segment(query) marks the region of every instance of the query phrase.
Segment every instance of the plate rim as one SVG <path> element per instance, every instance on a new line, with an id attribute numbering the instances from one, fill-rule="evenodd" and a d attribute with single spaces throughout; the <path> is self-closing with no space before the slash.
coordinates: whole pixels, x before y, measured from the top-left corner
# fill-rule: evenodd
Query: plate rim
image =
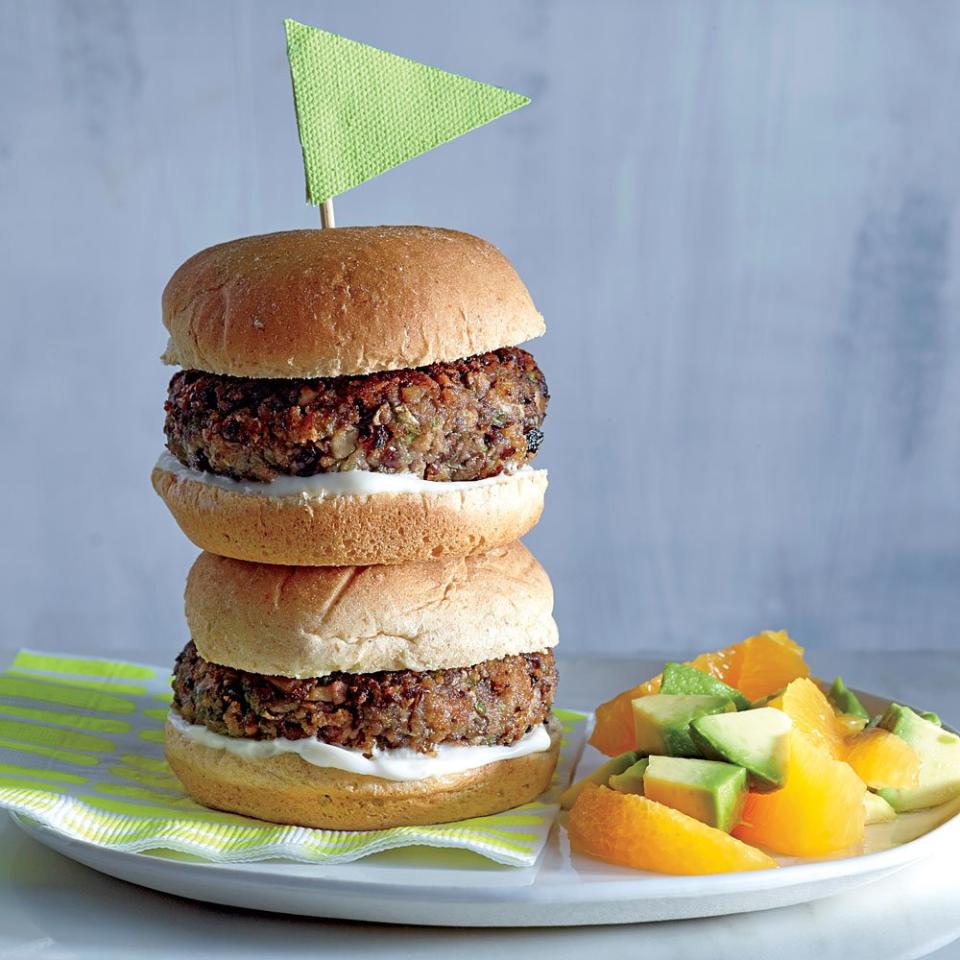
<path id="1" fill-rule="evenodd" d="M 659 875 L 647 872 L 581 882 L 553 882 L 536 865 L 537 873 L 532 884 L 523 888 L 529 899 L 574 903 L 669 899 L 694 896 L 754 893 L 829 880 L 897 871 L 922 858 L 933 843 L 941 841 L 945 835 L 960 828 L 960 814 L 955 814 L 922 836 L 883 851 L 754 871 L 706 875 Z M 90 858 L 137 866 L 171 877 L 188 873 L 197 880 L 226 877 L 243 882 L 265 882 L 301 885 L 308 882 L 317 892 L 330 886 L 345 894 L 355 893 L 398 900 L 427 897 L 449 903 L 466 901 L 492 903 L 516 899 L 517 887 L 496 885 L 470 886 L 447 883 L 425 884 L 412 888 L 386 882 L 345 879 L 327 875 L 308 876 L 313 865 L 281 861 L 196 862 L 162 859 L 142 852 L 111 849 L 82 839 L 68 837 L 48 826 L 13 812 L 9 814 L 21 831 L 54 851 L 70 856 L 68 851 L 81 850 L 88 854 L 83 861 L 88 867 Z M 325 872 L 345 865 L 321 865 Z M 283 866 L 300 868 L 296 874 L 285 870 Z M 264 869 L 266 863 L 278 869 Z"/>
<path id="2" fill-rule="evenodd" d="M 516 900 L 519 889 L 530 903 L 586 904 L 670 900 L 702 896 L 748 895 L 836 880 L 891 874 L 923 858 L 931 846 L 960 829 L 960 809 L 926 833 L 885 850 L 784 865 L 773 869 L 701 875 L 670 875 L 622 868 L 623 876 L 554 880 L 541 869 L 551 843 L 565 843 L 559 818 L 555 820 L 539 858 L 529 869 L 535 871 L 533 882 L 522 887 L 495 884 L 467 885 L 454 883 L 419 884 L 413 887 L 377 880 L 347 879 L 329 875 L 331 871 L 353 864 L 314 864 L 278 859 L 251 861 L 184 861 L 151 856 L 148 852 L 116 849 L 64 834 L 51 826 L 14 811 L 8 811 L 10 818 L 24 834 L 58 853 L 108 875 L 121 876 L 94 864 L 90 860 L 111 862 L 172 879 L 185 873 L 202 882 L 223 878 L 234 883 L 268 882 L 298 886 L 309 883 L 316 893 L 328 889 L 397 901 L 427 898 L 449 904 L 469 903 L 489 905 Z M 887 705 L 900 701 L 852 687 L 855 694 Z M 574 761 L 571 777 L 575 774 L 587 744 L 586 738 Z M 586 737 L 592 724 L 594 711 L 578 711 L 588 714 Z M 311 868 L 322 869 L 323 875 L 309 876 Z M 943 723 L 944 730 L 957 733 L 953 727 Z"/>

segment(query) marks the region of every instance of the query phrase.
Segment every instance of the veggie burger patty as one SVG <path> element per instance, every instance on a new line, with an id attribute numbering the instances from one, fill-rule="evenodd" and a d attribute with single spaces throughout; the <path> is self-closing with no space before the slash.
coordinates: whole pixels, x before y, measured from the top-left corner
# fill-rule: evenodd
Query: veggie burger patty
<path id="1" fill-rule="evenodd" d="M 261 675 L 215 664 L 201 658 L 192 640 L 177 657 L 174 676 L 174 707 L 188 723 L 203 725 L 218 734 L 258 740 L 279 738 L 300 739 L 311 737 L 336 745 L 371 752 L 373 748 L 408 747 L 429 754 L 438 743 L 482 745 L 511 744 L 548 719 L 558 677 L 551 651 L 510 656 L 461 668 L 426 671 L 389 671 L 366 674 L 335 673 L 321 678 L 296 679 Z"/>
<path id="2" fill-rule="evenodd" d="M 256 379 L 215 375 L 188 369 L 174 375 L 169 386 L 165 427 L 168 449 L 183 465 L 242 481 L 266 482 L 280 476 L 306 476 L 355 469 L 388 473 L 405 473 L 436 481 L 465 481 L 481 479 L 520 468 L 532 459 L 540 444 L 549 395 L 544 377 L 530 353 L 517 348 L 507 348 L 447 363 L 359 376 L 312 379 Z"/>

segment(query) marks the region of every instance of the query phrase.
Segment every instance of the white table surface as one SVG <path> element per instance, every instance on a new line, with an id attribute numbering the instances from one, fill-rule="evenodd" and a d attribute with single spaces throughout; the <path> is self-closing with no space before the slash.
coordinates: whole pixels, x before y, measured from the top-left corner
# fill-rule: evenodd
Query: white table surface
<path id="1" fill-rule="evenodd" d="M 502 955 L 551 958 L 643 955 L 644 960 L 700 958 L 789 957 L 846 960 L 922 957 L 960 958 L 960 850 L 945 849 L 933 859 L 847 895 L 805 905 L 749 915 L 637 926 L 576 928 L 549 930 L 473 930 L 469 932 L 300 919 L 203 905 L 131 886 L 82 867 L 25 838 L 9 821 L 0 818 L 0 960 L 90 958 L 242 958 L 339 956 L 392 958 Z M 953 725 L 960 723 L 960 653 L 837 654 L 812 652 L 811 659 L 818 675 L 843 674 L 849 684 L 941 713 Z M 585 658 L 561 659 L 561 704 L 587 710 L 625 686 L 656 671 L 662 661 Z M 130 659 L 151 660 L 142 651 L 130 650 Z"/>

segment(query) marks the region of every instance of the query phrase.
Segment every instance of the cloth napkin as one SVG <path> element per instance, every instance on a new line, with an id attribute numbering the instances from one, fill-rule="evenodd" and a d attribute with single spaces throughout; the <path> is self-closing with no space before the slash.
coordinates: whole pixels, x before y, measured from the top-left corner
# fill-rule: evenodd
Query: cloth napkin
<path id="1" fill-rule="evenodd" d="M 69 837 L 124 851 L 173 850 L 217 862 L 253 861 L 279 857 L 302 862 L 344 863 L 387 849 L 421 846 L 467 849 L 504 865 L 531 866 L 544 846 L 558 809 L 557 796 L 569 780 L 584 739 L 588 714 L 555 709 L 564 730 L 560 761 L 550 790 L 534 802 L 500 814 L 440 825 L 348 832 L 275 825 L 205 808 L 188 797 L 163 756 L 163 727 L 171 695 L 169 669 L 120 661 L 71 657 L 23 649 L 0 677 L 0 807 L 30 818 Z"/>

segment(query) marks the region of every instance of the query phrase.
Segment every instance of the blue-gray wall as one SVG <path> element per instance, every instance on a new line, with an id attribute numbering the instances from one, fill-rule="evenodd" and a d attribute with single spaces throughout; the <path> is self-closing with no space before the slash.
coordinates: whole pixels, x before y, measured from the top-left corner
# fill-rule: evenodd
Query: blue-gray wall
<path id="1" fill-rule="evenodd" d="M 566 651 L 706 646 L 732 642 L 761 626 L 786 626 L 810 646 L 955 648 L 960 614 L 960 241 L 960 4 L 949 2 L 404 2 L 6 2 L 0 5 L 0 216 L 2 511 L 0 650 L 20 645 L 138 653 L 166 661 L 185 638 L 179 603 L 184 574 L 194 554 L 149 488 L 148 471 L 160 448 L 165 382 L 158 298 L 166 278 L 185 257 L 205 245 L 242 234 L 316 224 L 305 204 L 281 24 L 285 14 L 457 72 L 529 93 L 535 104 L 370 182 L 337 201 L 341 223 L 428 223 L 463 228 L 494 240 L 516 263 L 548 321 L 548 337 L 533 346 L 554 390 L 542 460 L 552 471 L 547 513 L 529 541 L 553 576 Z"/>

